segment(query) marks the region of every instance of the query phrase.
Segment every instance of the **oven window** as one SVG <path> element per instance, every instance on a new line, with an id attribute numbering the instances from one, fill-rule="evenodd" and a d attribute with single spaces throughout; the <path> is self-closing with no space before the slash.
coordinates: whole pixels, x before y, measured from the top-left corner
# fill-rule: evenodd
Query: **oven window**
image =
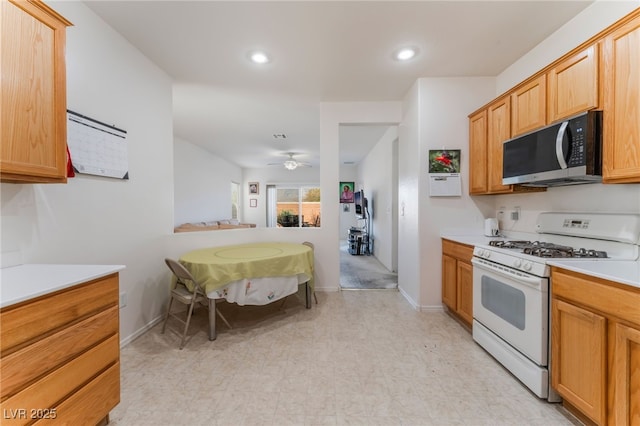
<path id="1" fill-rule="evenodd" d="M 481 278 L 481 300 L 482 306 L 520 330 L 525 330 L 526 305 L 525 294 L 520 290 L 505 284 L 489 276 L 483 275 Z"/>

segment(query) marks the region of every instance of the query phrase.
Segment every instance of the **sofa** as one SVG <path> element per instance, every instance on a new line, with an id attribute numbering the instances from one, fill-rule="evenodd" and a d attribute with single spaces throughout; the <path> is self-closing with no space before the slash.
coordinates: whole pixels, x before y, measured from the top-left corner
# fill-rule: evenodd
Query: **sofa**
<path id="1" fill-rule="evenodd" d="M 255 228 L 257 224 L 247 223 L 241 223 L 236 219 L 226 219 L 222 220 L 184 223 L 174 228 L 174 233 L 184 232 L 205 231 L 227 229 Z"/>

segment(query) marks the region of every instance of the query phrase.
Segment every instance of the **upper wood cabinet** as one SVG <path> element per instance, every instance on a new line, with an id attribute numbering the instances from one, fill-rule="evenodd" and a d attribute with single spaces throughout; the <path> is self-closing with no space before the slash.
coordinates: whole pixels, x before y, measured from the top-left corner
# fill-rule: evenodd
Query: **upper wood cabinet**
<path id="1" fill-rule="evenodd" d="M 598 46 L 594 44 L 587 48 L 566 58 L 558 63 L 547 73 L 548 95 L 547 107 L 548 117 L 547 123 L 551 123 L 598 107 Z"/>
<path id="2" fill-rule="evenodd" d="M 510 137 L 514 137 L 531 131 L 544 126 L 546 123 L 546 75 L 541 75 L 513 91 L 511 95 L 511 132 Z"/>
<path id="3" fill-rule="evenodd" d="M 483 110 L 469 118 L 470 121 L 469 147 L 470 157 L 474 161 L 469 161 L 470 175 L 469 190 L 471 194 L 482 194 L 486 193 L 488 189 L 487 182 L 487 111 Z"/>
<path id="4" fill-rule="evenodd" d="M 0 36 L 1 74 L 0 111 L 0 178 L 2 182 L 66 183 L 66 79 L 65 56 L 66 28 L 70 23 L 39 0 L 10 0 L 0 2 L 1 31 Z"/>
<path id="5" fill-rule="evenodd" d="M 503 161 L 503 142 L 509 139 L 511 135 L 510 110 L 510 98 L 506 96 L 492 103 L 487 109 L 487 127 L 488 131 L 487 142 L 488 191 L 492 193 L 509 192 L 512 186 L 502 184 Z"/>
<path id="6" fill-rule="evenodd" d="M 633 19 L 621 26 L 605 37 L 603 41 L 603 73 L 604 95 L 603 110 L 603 180 L 607 183 L 613 183 L 640 182 L 640 12 Z"/>

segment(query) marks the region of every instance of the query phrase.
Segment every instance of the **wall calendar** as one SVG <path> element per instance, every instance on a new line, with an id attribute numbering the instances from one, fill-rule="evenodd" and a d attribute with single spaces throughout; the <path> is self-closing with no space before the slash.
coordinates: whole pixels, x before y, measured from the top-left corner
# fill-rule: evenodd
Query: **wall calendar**
<path id="1" fill-rule="evenodd" d="M 114 126 L 109 125 L 69 110 L 67 110 L 67 141 L 74 169 L 77 173 L 94 175 L 128 180 L 128 156 L 126 140 L 127 132 Z"/>

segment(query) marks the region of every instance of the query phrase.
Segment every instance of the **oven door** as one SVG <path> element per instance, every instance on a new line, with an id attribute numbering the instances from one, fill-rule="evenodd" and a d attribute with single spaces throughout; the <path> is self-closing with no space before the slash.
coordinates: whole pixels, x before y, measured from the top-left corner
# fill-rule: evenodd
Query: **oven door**
<path id="1" fill-rule="evenodd" d="M 539 366 L 548 366 L 548 279 L 531 275 L 482 259 L 474 257 L 472 261 L 473 265 L 473 318 Z"/>

